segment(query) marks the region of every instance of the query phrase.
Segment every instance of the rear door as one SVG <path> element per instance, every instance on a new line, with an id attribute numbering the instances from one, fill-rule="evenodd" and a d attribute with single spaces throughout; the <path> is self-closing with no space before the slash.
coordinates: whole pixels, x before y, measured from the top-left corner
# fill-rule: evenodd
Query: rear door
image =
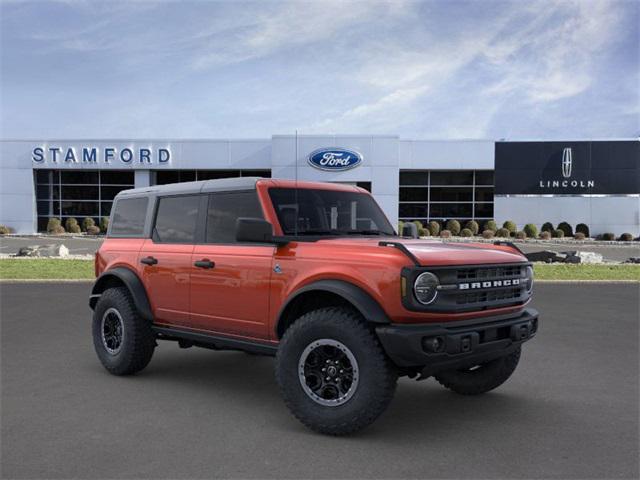
<path id="1" fill-rule="evenodd" d="M 148 294 L 155 319 L 155 323 L 168 325 L 189 326 L 189 310 L 191 259 L 197 234 L 198 216 L 201 199 L 206 197 L 199 195 L 178 195 L 158 198 L 152 232 L 152 238 L 146 240 L 139 254 L 139 262 L 143 280 Z"/>
<path id="2" fill-rule="evenodd" d="M 270 334 L 268 326 L 269 294 L 274 246 L 270 244 L 240 244 L 235 241 L 236 220 L 240 217 L 264 218 L 256 190 L 213 193 L 208 196 L 205 243 L 196 245 L 191 258 L 192 269 L 191 280 L 191 323 L 196 328 L 218 333 L 258 339 L 269 339 Z"/>

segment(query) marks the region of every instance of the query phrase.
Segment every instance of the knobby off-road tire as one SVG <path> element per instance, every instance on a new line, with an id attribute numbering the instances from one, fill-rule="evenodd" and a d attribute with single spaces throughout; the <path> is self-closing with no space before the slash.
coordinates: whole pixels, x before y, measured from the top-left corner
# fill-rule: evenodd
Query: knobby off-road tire
<path id="1" fill-rule="evenodd" d="M 395 391 L 397 380 L 397 372 L 383 351 L 374 334 L 357 312 L 346 308 L 330 307 L 312 311 L 298 318 L 284 335 L 280 343 L 276 358 L 276 379 L 286 404 L 295 417 L 312 430 L 323 434 L 342 435 L 353 433 L 371 424 L 388 406 Z M 304 376 L 308 366 L 314 372 L 319 371 L 318 362 L 335 372 L 332 381 L 341 382 L 334 390 L 330 383 L 325 383 L 327 372 L 322 372 L 322 385 L 313 398 L 312 386 L 317 386 L 314 375 Z M 324 400 L 323 394 L 339 393 L 347 385 L 351 386 L 339 399 Z"/>
<path id="2" fill-rule="evenodd" d="M 102 294 L 95 307 L 92 325 L 93 341 L 96 352 L 103 366 L 111 373 L 115 375 L 128 375 L 133 374 L 145 368 L 151 359 L 156 345 L 155 338 L 149 322 L 140 317 L 134 305 L 133 300 L 128 290 L 122 287 L 108 289 Z M 118 332 L 120 332 L 120 341 L 118 341 Z"/>
<path id="3" fill-rule="evenodd" d="M 521 353 L 521 349 L 519 348 L 515 352 L 470 369 L 445 371 L 435 375 L 435 379 L 443 386 L 459 394 L 466 395 L 475 395 L 485 393 L 496 388 L 502 384 L 510 377 L 517 367 Z"/>

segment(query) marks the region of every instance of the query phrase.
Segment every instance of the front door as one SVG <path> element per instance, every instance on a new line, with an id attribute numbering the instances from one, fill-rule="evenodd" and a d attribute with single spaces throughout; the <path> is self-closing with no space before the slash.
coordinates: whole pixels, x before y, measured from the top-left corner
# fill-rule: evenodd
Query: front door
<path id="1" fill-rule="evenodd" d="M 191 322 L 194 328 L 235 336 L 266 340 L 272 336 L 269 330 L 269 296 L 274 246 L 265 244 L 238 244 L 235 239 L 236 220 L 240 217 L 264 218 L 255 190 L 247 191 L 213 193 L 209 195 L 206 219 L 205 243 L 196 245 L 191 256 L 192 271 L 191 276 Z"/>
<path id="2" fill-rule="evenodd" d="M 154 317 L 154 323 L 168 325 L 189 326 L 190 290 L 190 276 L 192 268 L 191 259 L 194 247 L 199 206 L 201 196 L 197 195 L 159 197 L 152 237 L 145 241 L 139 254 L 141 275 L 147 291 Z"/>

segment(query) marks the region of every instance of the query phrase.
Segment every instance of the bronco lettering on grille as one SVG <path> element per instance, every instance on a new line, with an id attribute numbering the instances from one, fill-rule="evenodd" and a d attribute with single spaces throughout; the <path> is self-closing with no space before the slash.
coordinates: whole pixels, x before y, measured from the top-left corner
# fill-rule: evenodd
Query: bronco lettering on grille
<path id="1" fill-rule="evenodd" d="M 461 283 L 458 285 L 458 289 L 461 290 L 480 289 L 484 288 L 501 287 L 516 286 L 520 284 L 520 279 L 507 279 L 503 280 L 499 280 L 478 282 L 465 283 Z"/>

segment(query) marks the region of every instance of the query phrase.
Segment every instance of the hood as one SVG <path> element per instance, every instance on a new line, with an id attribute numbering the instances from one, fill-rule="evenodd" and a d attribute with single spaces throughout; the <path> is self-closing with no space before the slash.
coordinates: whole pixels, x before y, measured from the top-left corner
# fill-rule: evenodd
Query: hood
<path id="1" fill-rule="evenodd" d="M 395 237 L 361 237 L 351 238 L 339 237 L 333 239 L 321 240 L 320 242 L 330 242 L 334 245 L 342 245 L 346 247 L 363 248 L 393 248 L 391 247 L 379 247 L 378 243 L 382 241 L 401 243 L 414 255 L 423 266 L 446 265 L 468 265 L 514 263 L 526 261 L 526 258 L 511 247 L 482 243 L 471 243 L 443 242 L 439 240 L 428 240 L 406 239 Z"/>

